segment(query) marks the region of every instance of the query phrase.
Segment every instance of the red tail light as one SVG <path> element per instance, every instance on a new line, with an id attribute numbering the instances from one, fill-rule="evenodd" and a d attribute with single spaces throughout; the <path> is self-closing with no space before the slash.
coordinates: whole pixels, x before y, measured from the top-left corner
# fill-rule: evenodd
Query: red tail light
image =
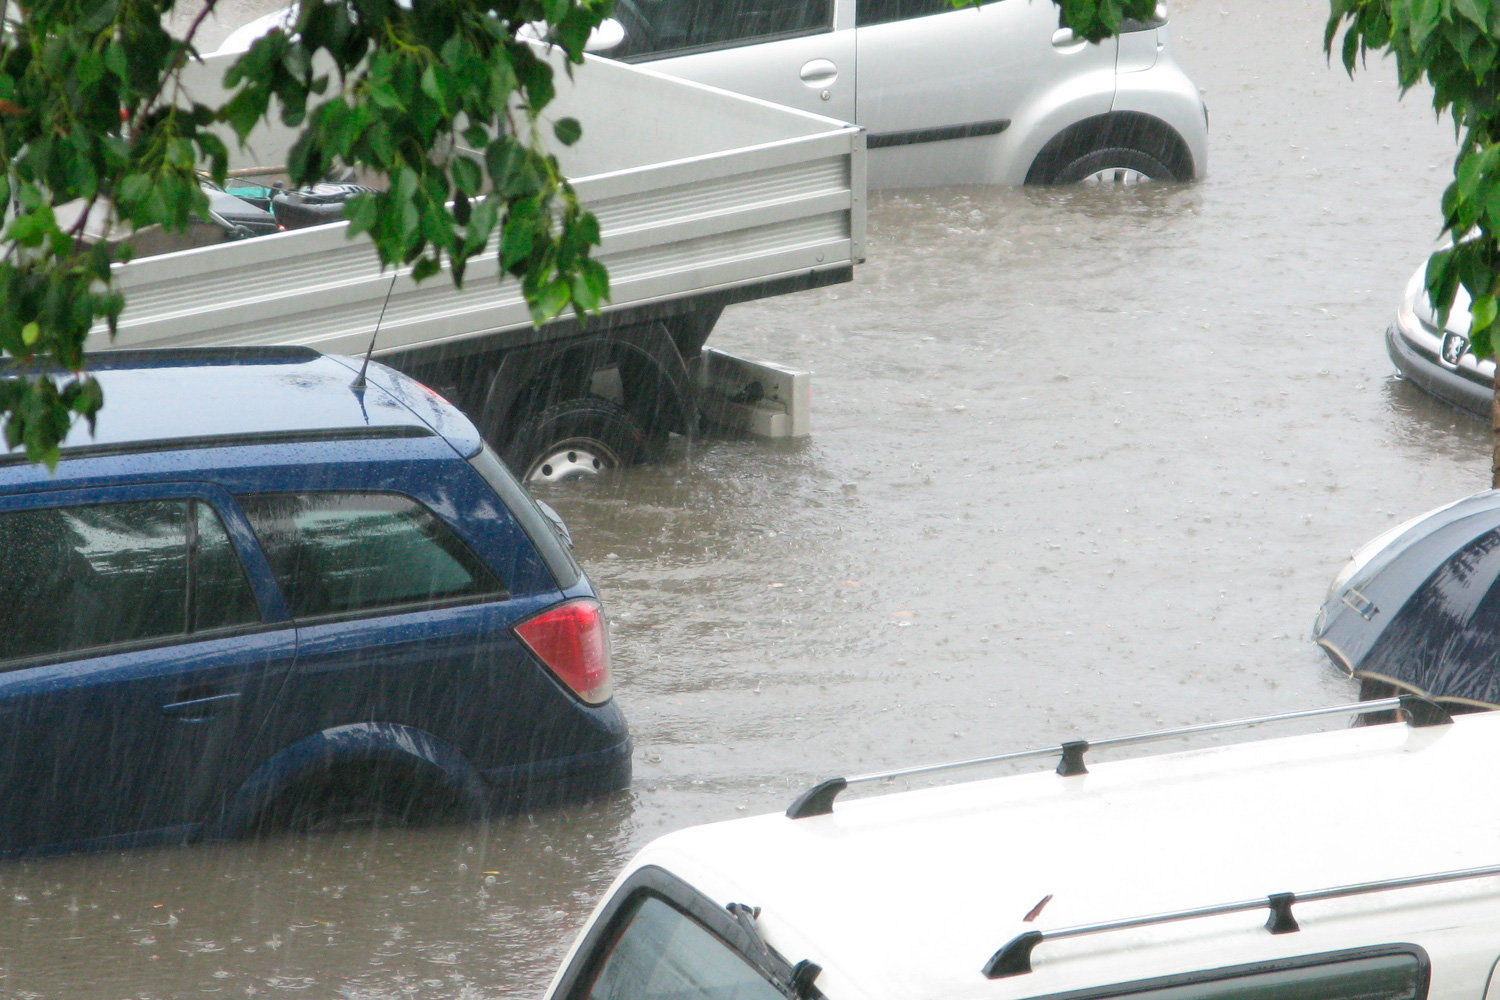
<path id="1" fill-rule="evenodd" d="M 605 617 L 598 604 L 591 600 L 576 600 L 554 607 L 515 626 L 514 630 L 521 640 L 562 682 L 583 700 L 591 704 L 601 704 L 612 696 L 609 644 Z"/>

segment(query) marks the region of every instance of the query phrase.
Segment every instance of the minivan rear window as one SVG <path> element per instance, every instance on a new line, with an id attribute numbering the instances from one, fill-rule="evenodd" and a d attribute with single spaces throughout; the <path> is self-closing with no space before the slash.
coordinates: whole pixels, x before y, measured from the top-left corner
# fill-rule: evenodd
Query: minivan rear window
<path id="1" fill-rule="evenodd" d="M 413 499 L 399 494 L 352 492 L 309 492 L 245 496 L 239 498 L 295 618 L 309 618 L 509 595 L 500 581 L 435 514 Z"/>
<path id="2" fill-rule="evenodd" d="M 587 1000 L 786 1000 L 782 993 L 735 951 L 690 917 L 653 895 L 644 894 L 610 949 L 587 992 Z"/>

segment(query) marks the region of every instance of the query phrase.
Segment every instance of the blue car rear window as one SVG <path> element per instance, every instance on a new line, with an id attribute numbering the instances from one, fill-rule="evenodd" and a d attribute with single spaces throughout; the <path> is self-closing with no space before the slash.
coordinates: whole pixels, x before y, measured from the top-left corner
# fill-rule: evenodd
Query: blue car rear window
<path id="1" fill-rule="evenodd" d="M 505 586 L 435 514 L 413 499 L 398 494 L 353 492 L 307 492 L 245 496 L 239 498 L 295 618 L 322 617 L 487 597 L 508 597 Z"/>

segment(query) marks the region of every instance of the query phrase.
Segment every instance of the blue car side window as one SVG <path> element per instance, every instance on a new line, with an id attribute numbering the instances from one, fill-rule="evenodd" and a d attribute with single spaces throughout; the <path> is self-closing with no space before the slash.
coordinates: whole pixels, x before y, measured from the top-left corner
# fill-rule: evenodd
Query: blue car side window
<path id="1" fill-rule="evenodd" d="M 236 550 L 218 514 L 208 502 L 192 501 L 194 515 L 190 523 L 189 547 L 192 555 L 189 565 L 193 598 L 189 605 L 189 631 L 194 633 L 214 629 L 227 628 L 261 622 L 261 617 L 257 603 Z"/>
<path id="2" fill-rule="evenodd" d="M 211 506 L 196 500 L 160 500 L 0 512 L 0 550 L 8 555 L 0 566 L 0 661 L 51 656 L 87 649 L 182 638 L 203 630 L 259 623 L 259 610 L 225 530 Z"/>
<path id="3" fill-rule="evenodd" d="M 239 498 L 295 618 L 302 619 L 507 596 L 506 588 L 441 520 L 415 500 L 401 495 L 382 493 L 311 492 L 290 494 L 264 494 Z"/>

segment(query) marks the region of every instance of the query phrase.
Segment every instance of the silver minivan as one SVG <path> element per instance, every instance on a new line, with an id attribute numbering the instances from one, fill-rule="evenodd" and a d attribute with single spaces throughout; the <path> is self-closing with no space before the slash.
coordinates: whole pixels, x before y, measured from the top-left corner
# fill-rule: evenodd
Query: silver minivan
<path id="1" fill-rule="evenodd" d="M 615 0 L 613 17 L 590 41 L 589 50 L 680 77 L 857 124 L 868 128 L 870 188 L 973 183 L 1000 184 L 1191 180 L 1204 176 L 1207 152 L 1207 114 L 1199 93 L 1172 56 L 1164 8 L 1149 22 L 1127 22 L 1119 37 L 1088 44 L 1058 25 L 1058 6 L 1050 0 L 991 0 L 976 8 L 955 10 L 948 0 Z"/>

